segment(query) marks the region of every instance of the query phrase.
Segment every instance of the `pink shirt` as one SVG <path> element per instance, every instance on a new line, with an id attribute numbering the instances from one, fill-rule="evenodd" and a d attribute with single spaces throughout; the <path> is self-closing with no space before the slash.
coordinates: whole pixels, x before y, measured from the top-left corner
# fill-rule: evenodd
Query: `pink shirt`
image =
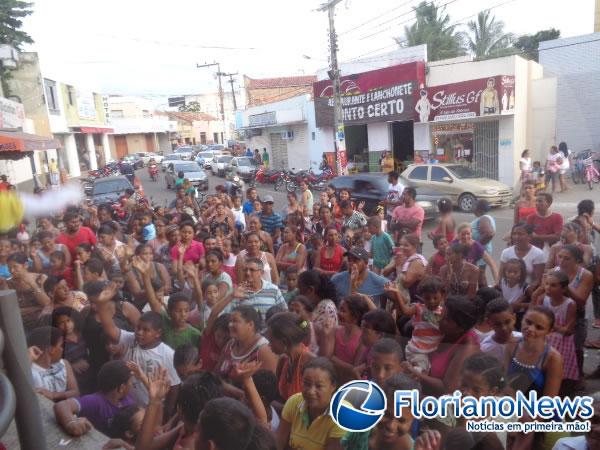
<path id="1" fill-rule="evenodd" d="M 186 249 L 183 260 L 185 262 L 191 261 L 196 265 L 204 255 L 205 251 L 203 244 L 199 242 L 193 240 L 188 248 Z M 179 257 L 179 251 L 178 246 L 174 246 L 171 250 L 171 257 L 173 261 L 178 261 Z"/>
<path id="2" fill-rule="evenodd" d="M 411 207 L 406 207 L 403 205 L 397 207 L 393 210 L 392 217 L 392 221 L 401 221 L 408 220 L 414 218 L 418 219 L 419 223 L 417 227 L 415 232 L 417 236 L 421 239 L 421 232 L 425 214 L 423 208 L 416 204 Z"/>

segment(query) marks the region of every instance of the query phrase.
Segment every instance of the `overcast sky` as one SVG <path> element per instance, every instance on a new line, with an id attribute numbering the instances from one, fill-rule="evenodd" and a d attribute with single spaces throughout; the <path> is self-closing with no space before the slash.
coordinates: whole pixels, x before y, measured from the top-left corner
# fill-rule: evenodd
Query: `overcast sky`
<path id="1" fill-rule="evenodd" d="M 216 91 L 214 68 L 196 69 L 196 63 L 219 61 L 223 72 L 239 72 L 238 82 L 242 82 L 241 73 L 256 78 L 289 75 L 311 74 L 328 64 L 328 48 L 327 13 L 315 11 L 322 0 L 257 0 L 253 1 L 229 0 L 208 1 L 172 0 L 167 1 L 145 0 L 37 0 L 34 6 L 34 14 L 26 20 L 24 29 L 35 39 L 35 44 L 25 49 L 39 52 L 44 76 L 110 94 L 164 95 Z M 491 12 L 506 23 L 506 30 L 517 34 L 532 33 L 550 27 L 559 28 L 564 38 L 593 32 L 594 0 L 551 1 L 543 0 L 436 0 L 436 4 L 444 5 L 453 22 L 465 23 L 473 18 L 480 10 L 496 6 Z M 339 55 L 341 62 L 367 53 L 371 55 L 394 49 L 393 37 L 402 35 L 405 26 L 411 23 L 414 16 L 412 8 L 419 0 L 350 0 L 337 5 L 336 28 L 339 34 Z"/>

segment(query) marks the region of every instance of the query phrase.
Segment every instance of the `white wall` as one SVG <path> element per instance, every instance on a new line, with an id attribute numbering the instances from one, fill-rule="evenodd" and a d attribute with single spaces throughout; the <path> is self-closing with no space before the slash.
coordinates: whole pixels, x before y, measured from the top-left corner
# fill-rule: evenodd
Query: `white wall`
<path id="1" fill-rule="evenodd" d="M 557 142 L 556 135 L 557 99 L 557 78 L 546 78 L 532 81 L 530 93 L 531 103 L 530 120 L 528 130 L 528 143 L 532 161 L 544 161 L 549 148 Z"/>
<path id="2" fill-rule="evenodd" d="M 432 151 L 432 141 L 430 133 L 429 123 L 422 123 L 414 122 L 413 130 L 414 140 L 414 149 L 417 151 L 426 151 L 424 150 Z"/>
<path id="3" fill-rule="evenodd" d="M 29 157 L 26 157 L 16 161 L 10 160 L 0 160 L 0 173 L 7 175 L 8 179 L 10 183 L 15 184 L 21 183 L 25 181 L 31 180 L 33 176 L 32 174 L 30 161 Z"/>
<path id="4" fill-rule="evenodd" d="M 388 152 L 391 148 L 391 139 L 388 122 L 382 122 L 380 123 L 371 123 L 367 125 L 368 148 L 370 152 L 378 152 L 386 150 Z"/>
<path id="5" fill-rule="evenodd" d="M 484 78 L 497 75 L 511 75 L 515 74 L 515 64 L 514 60 L 519 57 L 511 56 L 509 57 L 499 58 L 482 61 L 443 65 L 444 62 L 432 63 L 428 63 L 429 72 L 426 77 L 427 81 L 427 86 L 434 86 L 443 85 Z"/>
<path id="6" fill-rule="evenodd" d="M 290 126 L 286 129 L 293 131 L 295 137 L 287 142 L 288 168 L 305 169 L 310 169 L 312 160 L 311 162 L 309 151 L 309 142 L 310 138 L 307 124 L 297 124 L 299 125 Z M 319 159 L 317 163 L 317 169 L 320 162 Z"/>

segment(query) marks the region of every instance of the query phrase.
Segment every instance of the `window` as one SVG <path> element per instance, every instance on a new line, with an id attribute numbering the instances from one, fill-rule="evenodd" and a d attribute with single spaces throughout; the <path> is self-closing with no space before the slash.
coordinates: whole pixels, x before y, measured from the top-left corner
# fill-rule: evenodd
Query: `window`
<path id="1" fill-rule="evenodd" d="M 311 132 L 311 137 L 314 142 L 316 139 L 316 134 L 315 132 Z"/>
<path id="2" fill-rule="evenodd" d="M 213 133 L 213 142 L 215 143 L 219 143 L 219 133 Z"/>
<path id="3" fill-rule="evenodd" d="M 111 117 L 116 118 L 123 118 L 124 116 L 124 111 L 122 110 L 111 110 L 110 113 Z"/>
<path id="4" fill-rule="evenodd" d="M 58 103 L 57 89 L 56 82 L 51 80 L 45 79 L 44 81 L 45 87 L 46 101 L 50 114 L 56 115 L 60 114 Z"/>
<path id="5" fill-rule="evenodd" d="M 379 189 L 372 183 L 370 181 L 362 180 L 357 180 L 355 186 L 355 192 L 359 194 L 365 194 L 376 195 L 380 193 Z"/>
<path id="6" fill-rule="evenodd" d="M 151 116 L 150 111 L 148 110 L 144 110 L 142 111 L 143 117 L 144 118 L 150 118 Z"/>
<path id="7" fill-rule="evenodd" d="M 206 145 L 207 140 L 206 136 L 206 132 L 200 132 L 200 142 L 202 145 Z"/>
<path id="8" fill-rule="evenodd" d="M 125 180 L 116 180 L 112 181 L 99 183 L 94 186 L 94 195 L 101 195 L 116 192 L 123 192 L 127 189 L 131 188 L 131 185 Z"/>
<path id="9" fill-rule="evenodd" d="M 440 182 L 445 182 L 444 178 L 449 178 L 449 175 L 445 169 L 438 167 L 433 166 L 432 168 L 431 166 L 431 181 Z"/>
<path id="10" fill-rule="evenodd" d="M 415 167 L 412 171 L 409 176 L 409 179 L 418 180 L 427 180 L 427 173 L 428 167 L 426 166 L 418 166 L 420 167 Z"/>

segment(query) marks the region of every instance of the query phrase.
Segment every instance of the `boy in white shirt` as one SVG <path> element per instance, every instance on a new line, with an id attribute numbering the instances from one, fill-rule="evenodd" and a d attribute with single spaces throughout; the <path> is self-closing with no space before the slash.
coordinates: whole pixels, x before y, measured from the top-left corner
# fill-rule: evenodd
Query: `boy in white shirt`
<path id="1" fill-rule="evenodd" d="M 137 364 L 142 372 L 147 375 L 152 374 L 159 367 L 164 367 L 167 371 L 171 387 L 170 391 L 167 397 L 167 413 L 170 414 L 175 403 L 177 391 L 177 387 L 181 382 L 173 365 L 173 358 L 174 350 L 161 341 L 161 337 L 163 320 L 159 313 L 149 312 L 142 314 L 136 327 L 135 333 L 120 329 L 115 324 L 113 318 L 113 310 L 109 304 L 116 292 L 116 286 L 112 284 L 103 290 L 94 302 L 105 334 L 114 343 L 121 347 L 123 361 L 131 361 Z M 131 392 L 131 396 L 139 406 L 147 406 L 149 399 L 149 395 L 147 389 L 140 380 L 135 378 Z"/>
<path id="2" fill-rule="evenodd" d="M 514 342 L 522 336 L 520 332 L 514 331 L 516 317 L 509 303 L 502 298 L 498 298 L 489 302 L 486 307 L 486 317 L 489 324 L 492 328 L 494 332 L 483 340 L 480 344 L 481 351 L 495 357 L 502 363 L 504 362 L 505 352 L 506 347 L 509 342 Z"/>

